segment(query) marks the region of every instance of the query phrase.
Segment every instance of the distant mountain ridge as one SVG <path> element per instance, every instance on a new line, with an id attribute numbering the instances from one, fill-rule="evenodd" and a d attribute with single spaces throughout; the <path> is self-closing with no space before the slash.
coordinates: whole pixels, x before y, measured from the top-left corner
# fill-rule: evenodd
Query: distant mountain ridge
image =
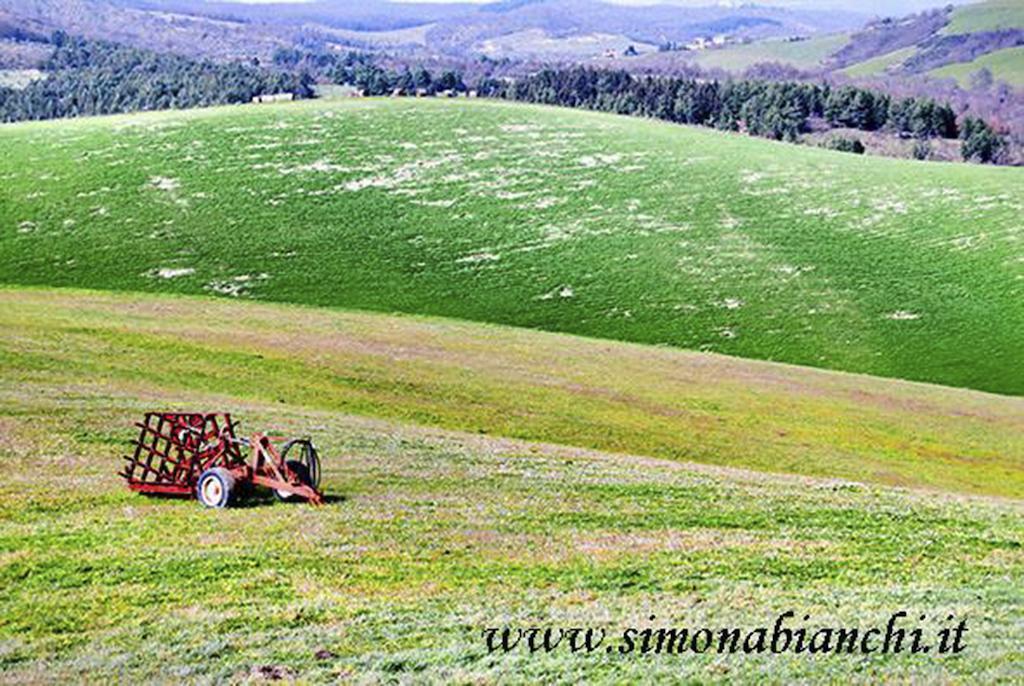
<path id="1" fill-rule="evenodd" d="M 690 40 L 698 36 L 724 32 L 751 39 L 798 34 L 817 34 L 852 29 L 863 24 L 866 17 L 852 13 L 797 10 L 752 5 L 689 7 L 668 4 L 645 7 L 613 4 L 596 0 L 503 0 L 492 4 L 436 3 L 398 3 L 374 0 L 351 3 L 326 2 L 250 4 L 196 0 L 0 0 L 0 21 L 43 36 L 57 28 L 91 38 L 114 40 L 133 45 L 214 58 L 267 57 L 278 46 L 294 44 L 313 33 L 337 37 L 343 29 L 356 45 L 372 46 L 376 40 L 390 46 L 402 43 L 402 35 L 391 40 L 387 33 L 423 27 L 419 46 L 431 52 L 464 57 L 480 52 L 480 42 L 530 31 L 554 41 L 571 37 L 619 36 L 622 40 L 651 45 Z"/>

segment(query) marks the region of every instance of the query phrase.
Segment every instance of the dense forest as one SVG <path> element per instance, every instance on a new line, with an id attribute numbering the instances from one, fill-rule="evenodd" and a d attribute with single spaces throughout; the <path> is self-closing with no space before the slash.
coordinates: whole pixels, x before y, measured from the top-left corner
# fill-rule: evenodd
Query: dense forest
<path id="1" fill-rule="evenodd" d="M 749 80 L 707 80 L 653 76 L 635 77 L 626 72 L 577 67 L 563 70 L 548 69 L 519 80 L 486 80 L 479 85 L 480 95 L 528 102 L 573 107 L 656 118 L 679 123 L 707 126 L 792 142 L 811 129 L 811 119 L 817 119 L 830 127 L 889 132 L 920 140 L 962 137 L 964 159 L 982 162 L 997 162 L 1006 144 L 984 120 L 969 118 L 958 126 L 956 113 L 949 105 L 926 98 L 895 98 L 883 93 L 852 86 L 833 87 L 827 84 Z"/>
<path id="2" fill-rule="evenodd" d="M 304 72 L 265 69 L 254 63 L 219 63 L 138 49 L 104 41 L 85 40 L 58 32 L 50 39 L 56 48 L 43 67 L 48 76 L 20 90 L 0 87 L 0 121 L 70 117 L 144 110 L 193 107 L 248 102 L 256 95 L 290 92 L 297 98 L 313 97 L 312 78 Z"/>

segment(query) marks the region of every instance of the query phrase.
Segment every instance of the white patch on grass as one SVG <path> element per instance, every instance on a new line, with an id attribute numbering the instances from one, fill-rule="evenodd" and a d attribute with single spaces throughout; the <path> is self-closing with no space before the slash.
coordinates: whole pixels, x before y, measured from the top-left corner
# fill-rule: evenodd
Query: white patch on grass
<path id="1" fill-rule="evenodd" d="M 896 321 L 910 321 L 919 319 L 921 315 L 910 311 L 903 310 L 899 310 L 894 312 L 887 314 L 885 318 Z"/>
<path id="2" fill-rule="evenodd" d="M 727 298 L 719 303 L 719 306 L 726 309 L 733 310 L 738 309 L 743 306 L 744 302 L 743 300 L 736 298 Z"/>
<path id="3" fill-rule="evenodd" d="M 348 172 L 353 171 L 350 168 L 335 164 L 327 159 L 321 159 L 309 164 L 295 166 L 293 167 L 280 167 L 278 170 L 280 174 L 287 175 L 297 173 L 305 173 L 314 172 L 319 173 Z"/>
<path id="4" fill-rule="evenodd" d="M 716 329 L 716 333 L 720 336 L 727 339 L 735 339 L 738 335 L 734 328 L 728 327 L 721 327 Z"/>
<path id="5" fill-rule="evenodd" d="M 520 191 L 516 192 L 510 191 L 497 191 L 494 195 L 494 197 L 504 200 L 515 200 L 528 197 L 534 193 L 531 191 Z"/>
<path id="6" fill-rule="evenodd" d="M 550 196 L 537 199 L 536 201 L 518 206 L 521 209 L 536 209 L 541 210 L 553 208 L 564 203 L 566 199 Z"/>
<path id="7" fill-rule="evenodd" d="M 722 219 L 720 222 L 720 226 L 725 229 L 730 230 L 738 228 L 742 225 L 743 221 L 731 215 L 727 214 Z"/>
<path id="8" fill-rule="evenodd" d="M 886 213 L 904 215 L 908 213 L 908 208 L 905 202 L 899 199 L 893 198 L 881 198 L 872 200 L 870 203 L 873 208 L 879 212 Z"/>
<path id="9" fill-rule="evenodd" d="M 456 259 L 456 263 L 469 263 L 492 262 L 497 261 L 501 258 L 499 254 L 488 252 L 479 252 Z"/>
<path id="10" fill-rule="evenodd" d="M 568 285 L 562 285 L 538 297 L 539 300 L 551 300 L 557 297 L 559 298 L 566 299 L 574 297 L 574 289 Z"/>
<path id="11" fill-rule="evenodd" d="M 816 208 L 809 208 L 804 210 L 803 214 L 807 216 L 816 216 L 828 218 L 835 218 L 840 216 L 842 214 L 837 210 L 830 207 L 820 207 Z"/>
<path id="12" fill-rule="evenodd" d="M 246 294 L 254 282 L 269 279 L 270 275 L 266 273 L 262 273 L 256 275 L 244 274 L 233 277 L 228 280 L 221 280 L 209 282 L 204 288 L 223 295 L 227 295 L 233 297 L 238 297 Z"/>
<path id="13" fill-rule="evenodd" d="M 166 192 L 173 192 L 179 189 L 180 183 L 177 179 L 161 176 L 154 176 L 149 179 L 149 185 L 158 190 Z"/>
<path id="14" fill-rule="evenodd" d="M 622 158 L 622 154 L 596 154 L 584 156 L 578 159 L 578 164 L 585 168 L 593 168 L 603 166 L 612 165 L 620 162 Z"/>
<path id="15" fill-rule="evenodd" d="M 77 193 L 76 197 L 80 198 L 84 198 L 93 197 L 111 192 L 113 189 L 107 186 L 102 187 L 88 192 L 82 191 Z"/>
<path id="16" fill-rule="evenodd" d="M 158 268 L 147 273 L 148 276 L 164 279 L 172 279 L 193 274 L 195 273 L 195 269 L 186 267 L 180 268 L 174 268 L 167 267 L 163 268 Z"/>
<path id="17" fill-rule="evenodd" d="M 540 131 L 542 127 L 532 124 L 506 124 L 500 126 L 500 130 L 506 133 L 530 133 Z"/>

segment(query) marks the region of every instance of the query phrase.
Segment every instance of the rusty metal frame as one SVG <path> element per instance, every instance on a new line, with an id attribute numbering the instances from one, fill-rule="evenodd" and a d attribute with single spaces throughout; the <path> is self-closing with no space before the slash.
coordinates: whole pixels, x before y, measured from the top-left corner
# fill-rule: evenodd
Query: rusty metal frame
<path id="1" fill-rule="evenodd" d="M 125 456 L 126 466 L 120 473 L 132 490 L 143 494 L 195 497 L 195 488 L 200 475 L 209 468 L 220 467 L 230 470 L 237 483 L 258 485 L 300 497 L 312 504 L 323 504 L 322 494 L 314 487 L 305 483 L 287 464 L 273 444 L 287 439 L 256 432 L 248 440 L 235 437 L 235 424 L 228 413 L 148 412 L 143 422 L 134 424 L 140 429 L 139 437 L 132 442 L 134 449 L 132 456 Z M 250 453 L 248 462 L 242 453 L 242 447 L 248 447 Z"/>

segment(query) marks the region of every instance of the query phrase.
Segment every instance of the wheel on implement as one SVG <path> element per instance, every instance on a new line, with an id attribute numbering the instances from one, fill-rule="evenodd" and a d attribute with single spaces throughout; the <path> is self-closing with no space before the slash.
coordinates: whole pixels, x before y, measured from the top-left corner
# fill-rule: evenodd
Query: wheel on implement
<path id="1" fill-rule="evenodd" d="M 231 504 L 235 490 L 235 479 L 230 471 L 221 467 L 217 467 L 205 470 L 197 480 L 196 495 L 200 503 L 209 508 L 226 508 Z"/>
<path id="2" fill-rule="evenodd" d="M 314 489 L 319 488 L 320 474 L 319 456 L 313 442 L 308 439 L 296 439 L 288 441 L 282 448 L 281 458 L 290 470 L 294 473 L 301 483 Z M 281 490 L 274 490 L 275 496 L 283 502 L 304 500 L 300 496 Z"/>
<path id="3" fill-rule="evenodd" d="M 287 462 L 295 461 L 304 465 L 308 471 L 310 479 L 309 485 L 318 489 L 320 482 L 320 463 L 319 454 L 315 446 L 310 439 L 306 438 L 288 440 L 283 446 L 281 452 L 281 459 Z"/>

